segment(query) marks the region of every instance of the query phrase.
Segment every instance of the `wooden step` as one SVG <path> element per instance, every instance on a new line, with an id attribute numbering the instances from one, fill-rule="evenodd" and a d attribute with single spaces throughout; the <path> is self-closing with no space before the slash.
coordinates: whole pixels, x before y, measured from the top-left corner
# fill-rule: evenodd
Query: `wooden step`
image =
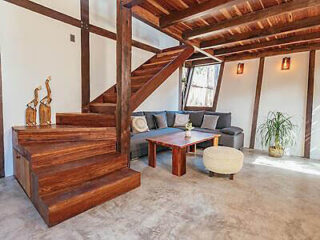
<path id="1" fill-rule="evenodd" d="M 116 119 L 114 114 L 109 114 L 89 113 L 57 113 L 56 116 L 56 124 L 59 125 L 71 125 L 78 126 L 97 127 L 115 127 L 116 125 Z"/>
<path id="2" fill-rule="evenodd" d="M 138 76 L 153 75 L 160 71 L 163 68 L 159 67 L 155 67 L 153 68 L 141 69 L 137 70 L 132 73 L 132 76 Z"/>
<path id="3" fill-rule="evenodd" d="M 62 164 L 98 155 L 112 153 L 116 153 L 116 137 L 107 141 L 97 141 L 95 142 L 91 141 L 75 142 L 55 143 L 33 144 L 21 146 L 18 152 L 22 147 L 23 152 L 22 155 L 26 156 L 30 162 L 32 170 L 43 168 L 50 166 Z"/>
<path id="4" fill-rule="evenodd" d="M 160 57 L 166 56 L 175 55 L 175 56 L 182 52 L 184 49 L 185 48 L 180 48 L 176 49 L 167 51 L 164 51 L 158 54 L 157 55 L 158 59 Z"/>
<path id="5" fill-rule="evenodd" d="M 96 113 L 110 113 L 114 114 L 116 110 L 116 104 L 114 103 L 91 103 L 90 106 L 90 111 Z"/>
<path id="6" fill-rule="evenodd" d="M 38 207 L 40 213 L 48 225 L 51 226 L 55 225 L 67 219 L 98 205 L 110 199 L 114 198 L 135 188 L 140 186 L 140 173 L 137 172 L 128 168 L 124 168 L 107 175 L 84 183 L 69 190 L 55 195 L 48 198 L 41 198 L 41 202 Z"/>
<path id="7" fill-rule="evenodd" d="M 136 83 L 137 84 L 141 83 L 142 84 L 149 80 L 150 79 L 155 75 L 151 74 L 148 74 L 150 75 L 138 76 L 132 76 L 131 79 L 132 83 Z"/>
<path id="8" fill-rule="evenodd" d="M 115 93 L 111 94 L 107 94 L 103 95 L 103 101 L 106 103 L 117 103 L 117 94 Z"/>
<path id="9" fill-rule="evenodd" d="M 94 141 L 107 140 L 116 136 L 116 129 L 113 127 L 103 127 L 99 128 L 87 127 L 81 127 L 61 125 L 53 125 L 49 126 L 24 127 L 14 127 L 13 130 L 14 139 L 20 143 L 18 144 L 38 143 L 59 142 L 82 141 Z"/>
<path id="10" fill-rule="evenodd" d="M 167 55 L 169 56 L 164 56 L 155 58 L 150 61 L 154 63 L 155 62 L 156 62 L 171 61 L 176 58 L 176 55 Z"/>
<path id="11" fill-rule="evenodd" d="M 151 62 L 147 63 L 142 66 L 143 69 L 158 67 L 162 67 L 166 65 L 171 61 L 169 60 L 164 60 L 166 61 Z"/>
<path id="12" fill-rule="evenodd" d="M 118 170 L 127 166 L 127 156 L 119 153 L 114 153 L 110 154 L 106 154 L 87 158 L 76 161 L 66 163 L 61 165 L 51 166 L 34 172 L 36 176 L 36 180 L 38 183 L 37 190 L 38 188 L 38 193 L 41 197 L 46 196 L 53 195 L 66 189 L 72 187 L 81 183 L 87 181 L 97 178 L 110 173 L 114 171 Z"/>

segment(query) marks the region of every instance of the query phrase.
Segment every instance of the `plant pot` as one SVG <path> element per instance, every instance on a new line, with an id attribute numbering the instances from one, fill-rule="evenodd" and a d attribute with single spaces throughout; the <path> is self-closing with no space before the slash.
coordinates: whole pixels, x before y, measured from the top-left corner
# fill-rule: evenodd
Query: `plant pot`
<path id="1" fill-rule="evenodd" d="M 186 138 L 190 138 L 191 136 L 191 131 L 187 130 L 186 132 L 185 130 L 185 136 Z"/>
<path id="2" fill-rule="evenodd" d="M 284 154 L 284 149 L 282 148 L 277 148 L 273 146 L 270 146 L 269 149 L 269 156 L 277 158 L 282 158 Z"/>

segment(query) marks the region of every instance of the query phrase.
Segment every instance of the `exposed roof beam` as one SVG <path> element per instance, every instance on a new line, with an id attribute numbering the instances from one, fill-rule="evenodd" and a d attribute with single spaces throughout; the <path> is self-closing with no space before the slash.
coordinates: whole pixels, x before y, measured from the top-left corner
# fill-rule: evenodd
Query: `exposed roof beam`
<path id="1" fill-rule="evenodd" d="M 243 3 L 243 0 L 210 0 L 199 4 L 195 5 L 181 11 L 177 11 L 173 12 L 166 16 L 161 17 L 160 20 L 160 27 L 163 28 L 182 22 L 187 21 L 204 16 L 205 15 L 221 9 L 230 7 L 239 3 Z"/>
<path id="2" fill-rule="evenodd" d="M 191 39 L 204 36 L 209 34 L 213 34 L 230 29 L 231 28 L 259 21 L 265 19 L 269 17 L 280 15 L 287 13 L 320 5 L 320 0 L 292 0 L 294 1 L 287 2 L 267 8 L 260 10 L 241 16 L 236 17 L 229 20 L 203 27 L 185 31 L 183 34 L 183 39 Z"/>
<path id="3" fill-rule="evenodd" d="M 287 54 L 295 53 L 299 52 L 303 52 L 312 50 L 316 50 L 320 49 L 320 43 L 313 43 L 311 44 L 306 44 L 295 46 L 291 46 L 285 47 L 278 49 L 267 50 L 267 51 L 255 53 L 248 53 L 238 54 L 230 56 L 225 57 L 224 60 L 227 61 L 235 61 L 251 59 L 256 58 L 273 56 Z"/>
<path id="4" fill-rule="evenodd" d="M 211 40 L 205 41 L 200 44 L 200 47 L 203 49 L 221 46 L 233 43 L 249 40 L 255 40 L 264 38 L 270 36 L 283 33 L 289 33 L 294 31 L 301 30 L 313 27 L 318 26 L 320 25 L 320 20 L 319 16 L 314 16 L 316 17 L 312 17 L 301 20 L 288 24 L 272 27 L 265 29 L 257 30 L 231 36 L 227 38 L 222 38 Z"/>
<path id="5" fill-rule="evenodd" d="M 209 65 L 218 64 L 222 62 L 219 62 L 210 58 L 206 59 L 203 59 L 191 61 L 189 61 L 185 63 L 185 67 L 193 67 L 200 66 Z"/>
<path id="6" fill-rule="evenodd" d="M 218 49 L 214 51 L 214 55 L 219 56 L 229 54 L 233 54 L 242 52 L 247 51 L 264 48 L 275 46 L 304 42 L 310 40 L 320 39 L 320 32 L 316 32 L 314 33 L 304 34 L 278 39 L 273 40 L 264 42 L 251 44 L 240 46 L 232 47 L 230 48 Z"/>
<path id="7" fill-rule="evenodd" d="M 188 57 L 190 58 L 186 60 L 188 61 L 192 61 L 196 60 L 205 59 L 209 57 L 203 54 L 204 53 L 196 52 L 198 53 L 194 53 L 191 57 Z"/>
<path id="8" fill-rule="evenodd" d="M 123 3 L 124 6 L 128 8 L 131 8 L 144 2 L 146 1 L 144 0 L 124 0 Z"/>

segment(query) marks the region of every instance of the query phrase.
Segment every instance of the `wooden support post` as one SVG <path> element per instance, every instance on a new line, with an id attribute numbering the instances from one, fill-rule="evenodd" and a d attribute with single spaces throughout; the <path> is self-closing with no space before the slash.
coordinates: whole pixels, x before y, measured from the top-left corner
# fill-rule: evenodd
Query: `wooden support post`
<path id="1" fill-rule="evenodd" d="M 312 124 L 313 104 L 314 91 L 315 65 L 315 54 L 316 54 L 315 50 L 311 50 L 313 51 L 310 51 L 309 62 L 308 84 L 307 93 L 307 99 L 306 116 L 305 137 L 304 157 L 306 158 L 310 158 L 311 142 Z"/>
<path id="2" fill-rule="evenodd" d="M 217 110 L 217 106 L 220 92 L 222 81 L 223 75 L 225 64 L 225 62 L 222 62 L 220 66 L 218 81 L 217 80 L 217 85 L 214 98 L 213 105 L 213 111 L 216 111 Z"/>
<path id="3" fill-rule="evenodd" d="M 81 9 L 81 74 L 82 104 L 82 111 L 84 112 L 88 111 L 84 108 L 89 104 L 90 100 L 90 52 L 89 33 L 90 35 L 89 28 L 89 0 L 81 0 L 81 5 L 80 3 Z"/>
<path id="4" fill-rule="evenodd" d="M 128 155 L 128 163 L 129 165 L 130 142 L 130 131 L 131 111 L 130 107 L 131 87 L 131 57 L 132 39 L 132 13 L 131 8 L 127 8 L 122 5 L 122 0 L 117 0 L 117 100 L 117 136 L 118 150 L 122 153 Z"/>
<path id="5" fill-rule="evenodd" d="M 0 177 L 4 177 L 5 174 L 4 169 L 4 143 L 3 136 L 4 138 L 3 131 L 3 109 L 2 92 L 2 72 L 1 57 L 1 53 L 0 55 Z"/>
<path id="6" fill-rule="evenodd" d="M 262 84 L 264 69 L 265 58 L 263 56 L 260 60 L 258 74 L 257 81 L 255 98 L 254 105 L 252 121 L 251 135 L 250 142 L 250 148 L 253 149 L 254 149 L 255 143 L 256 133 L 258 116 L 260 100 L 261 94 Z"/>

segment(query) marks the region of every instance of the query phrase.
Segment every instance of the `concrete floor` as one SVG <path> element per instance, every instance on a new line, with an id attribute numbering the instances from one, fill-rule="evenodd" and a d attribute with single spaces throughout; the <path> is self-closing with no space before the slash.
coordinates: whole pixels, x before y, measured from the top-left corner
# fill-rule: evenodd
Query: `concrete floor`
<path id="1" fill-rule="evenodd" d="M 142 172 L 142 186 L 137 189 L 66 221 L 52 228 L 48 229 L 35 209 L 17 183 L 12 177 L 0 180 L 0 239 L 8 240 L 31 239 L 117 239 L 187 239 L 277 239 L 320 239 L 320 161 L 308 161 L 298 158 L 272 159 L 261 153 L 245 151 L 245 167 L 232 181 L 225 177 L 208 178 L 202 163 L 200 150 L 196 155 L 188 155 L 187 175 L 179 178 L 171 175 L 171 153 L 167 152 L 158 155 L 158 167 L 154 169 L 148 167 L 146 158 L 132 162 L 132 168 Z"/>

